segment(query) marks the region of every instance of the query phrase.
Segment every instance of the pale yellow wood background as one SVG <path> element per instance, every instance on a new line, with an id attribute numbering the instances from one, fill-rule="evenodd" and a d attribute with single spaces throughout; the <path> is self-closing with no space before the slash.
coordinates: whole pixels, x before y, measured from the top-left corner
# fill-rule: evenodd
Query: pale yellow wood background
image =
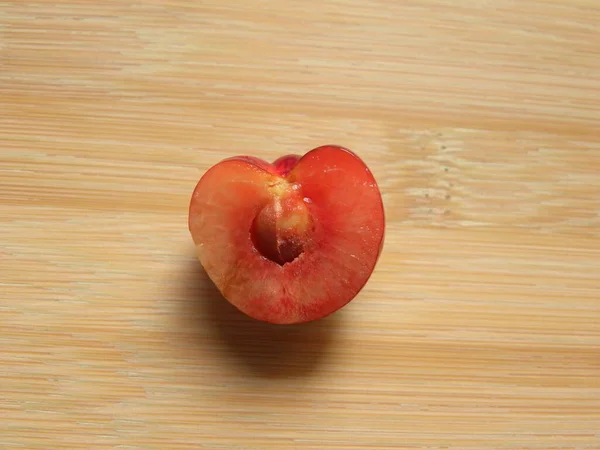
<path id="1" fill-rule="evenodd" d="M 306 1 L 274 0 L 16 1 L 0 1 L 0 448 L 5 449 L 485 449 L 600 449 L 600 5 L 597 0 L 543 1 L 346 0 Z M 186 222 L 189 194 L 203 172 L 224 157 L 245 153 L 270 159 L 289 152 L 301 153 L 324 143 L 338 143 L 356 150 L 373 169 L 383 192 L 388 218 L 386 247 L 370 283 L 351 305 L 328 319 L 299 327 L 269 327 L 242 317 L 216 294 L 196 261 Z"/>

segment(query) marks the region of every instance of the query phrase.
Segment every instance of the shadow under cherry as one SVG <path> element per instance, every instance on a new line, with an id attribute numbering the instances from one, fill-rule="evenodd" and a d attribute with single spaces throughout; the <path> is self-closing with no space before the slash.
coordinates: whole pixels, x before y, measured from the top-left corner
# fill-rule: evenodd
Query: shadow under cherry
<path id="1" fill-rule="evenodd" d="M 183 271 L 184 276 L 182 282 L 184 286 L 182 303 L 185 307 L 182 312 L 184 320 L 194 328 L 208 332 L 209 339 L 198 340 L 198 345 L 214 345 L 226 352 L 226 356 L 243 371 L 250 376 L 265 378 L 295 378 L 307 376 L 319 369 L 331 351 L 337 333 L 343 319 L 343 310 L 322 319 L 302 324 L 288 325 L 275 325 L 253 319 L 244 314 L 226 300 L 210 279 L 197 259 L 189 259 Z"/>

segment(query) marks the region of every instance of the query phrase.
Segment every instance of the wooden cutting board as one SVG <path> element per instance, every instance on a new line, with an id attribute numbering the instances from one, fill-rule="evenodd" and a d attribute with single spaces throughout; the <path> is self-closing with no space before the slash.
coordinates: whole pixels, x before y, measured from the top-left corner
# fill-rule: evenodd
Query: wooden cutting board
<path id="1" fill-rule="evenodd" d="M 7 1 L 0 8 L 0 449 L 280 449 L 461 449 L 600 449 L 600 10 L 597 0 L 548 1 L 352 0 L 262 0 Z M 368 285 L 350 305 L 327 319 L 298 327 L 269 327 L 242 316 L 219 296 L 197 262 L 186 222 L 189 196 L 203 172 L 223 158 L 246 153 L 270 160 L 287 153 L 301 153 L 328 142 L 348 146 L 369 164 L 381 187 L 388 217 L 385 250 Z"/>

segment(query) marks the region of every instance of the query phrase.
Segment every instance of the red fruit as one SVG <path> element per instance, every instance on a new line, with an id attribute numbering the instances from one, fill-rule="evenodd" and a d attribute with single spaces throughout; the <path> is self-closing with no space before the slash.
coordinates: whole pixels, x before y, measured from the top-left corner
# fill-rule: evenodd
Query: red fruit
<path id="1" fill-rule="evenodd" d="M 384 241 L 384 209 L 377 183 L 366 165 L 353 153 L 341 147 L 324 146 L 312 150 L 302 157 L 292 155 L 283 157 L 271 164 L 256 158 L 243 156 L 227 159 L 212 167 L 199 181 L 192 196 L 189 214 L 189 228 L 197 249 L 198 256 L 208 275 L 226 299 L 250 317 L 272 323 L 287 324 L 311 321 L 329 315 L 351 301 L 367 282 L 378 260 Z"/>

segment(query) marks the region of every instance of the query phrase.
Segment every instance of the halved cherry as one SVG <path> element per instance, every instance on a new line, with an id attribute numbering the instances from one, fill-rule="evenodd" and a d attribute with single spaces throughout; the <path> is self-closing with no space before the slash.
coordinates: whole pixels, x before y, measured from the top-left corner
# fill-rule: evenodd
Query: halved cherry
<path id="1" fill-rule="evenodd" d="M 329 315 L 351 301 L 367 282 L 377 262 L 383 245 L 385 222 L 382 199 L 375 179 L 361 159 L 349 150 L 335 146 L 324 146 L 312 150 L 302 157 L 291 155 L 279 159 L 271 164 L 257 158 L 244 156 L 226 159 L 214 166 L 202 177 L 192 195 L 189 214 L 189 228 L 197 249 L 198 256 L 208 275 L 226 299 L 250 317 L 272 323 L 287 324 L 311 321 Z"/>

